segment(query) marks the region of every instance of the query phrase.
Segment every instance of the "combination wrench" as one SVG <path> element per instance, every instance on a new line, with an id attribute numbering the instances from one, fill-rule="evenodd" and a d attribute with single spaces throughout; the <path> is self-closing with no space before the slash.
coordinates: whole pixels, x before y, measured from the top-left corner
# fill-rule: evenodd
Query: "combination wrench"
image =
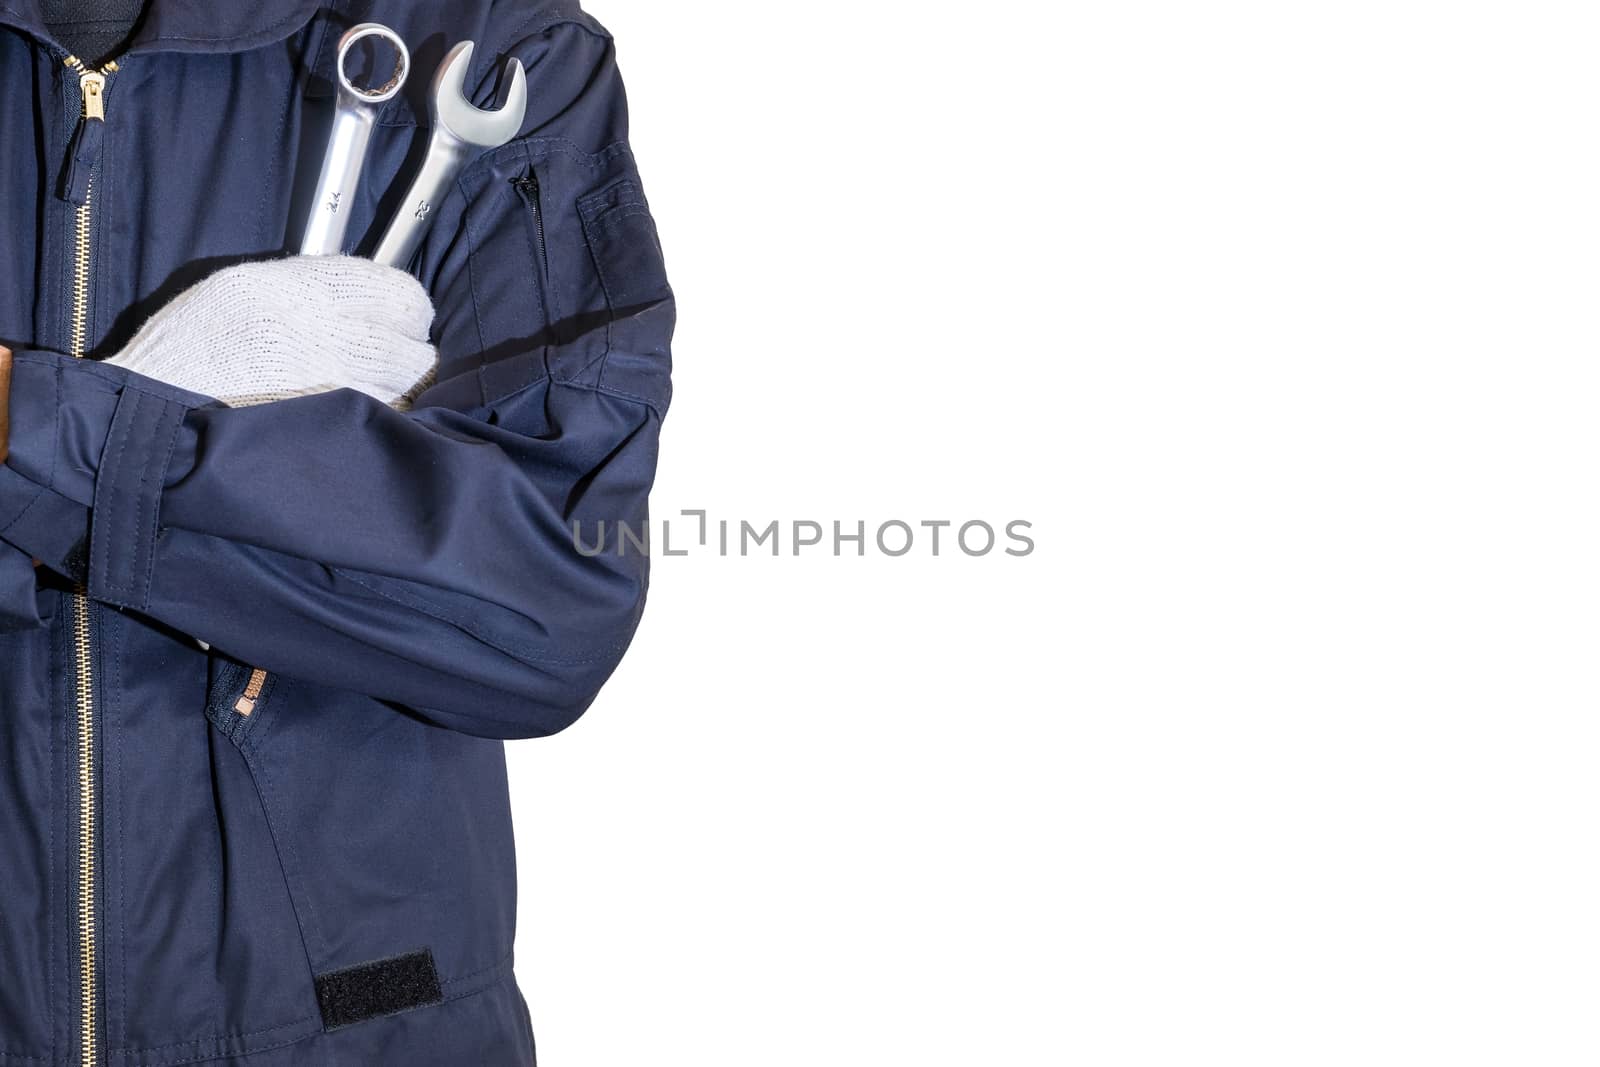
<path id="1" fill-rule="evenodd" d="M 378 23 L 362 23 L 351 28 L 340 38 L 336 63 L 338 86 L 334 116 L 301 247 L 302 254 L 341 254 L 349 216 L 379 106 L 394 97 L 405 83 L 411 60 L 403 40 L 391 29 Z M 356 43 L 371 36 L 385 40 L 397 51 L 398 61 L 389 81 L 374 89 L 360 89 L 353 85 L 344 70 L 347 54 Z"/>
<path id="2" fill-rule="evenodd" d="M 440 65 L 431 86 L 430 103 L 432 131 L 424 160 L 373 256 L 375 261 L 404 270 L 433 219 L 439 201 L 473 150 L 499 147 L 517 134 L 525 117 L 527 96 L 525 71 L 520 61 L 512 58 L 504 68 L 501 85 L 509 84 L 502 107 L 490 112 L 474 107 L 463 91 L 474 45 L 468 40 L 453 47 Z"/>

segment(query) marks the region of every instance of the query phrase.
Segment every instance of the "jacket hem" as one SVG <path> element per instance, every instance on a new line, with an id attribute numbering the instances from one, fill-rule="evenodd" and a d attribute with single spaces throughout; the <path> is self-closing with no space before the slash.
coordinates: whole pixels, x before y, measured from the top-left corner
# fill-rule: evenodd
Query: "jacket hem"
<path id="1" fill-rule="evenodd" d="M 162 1045 L 111 1050 L 107 1059 L 107 1067 L 179 1067 L 236 1062 L 242 1058 L 285 1048 L 327 1033 L 319 1012 L 298 1019 L 257 1030 Z M 508 957 L 484 970 L 442 982 L 445 995 L 441 1000 L 400 1013 L 404 1015 L 435 1009 L 485 993 L 512 978 L 512 958 Z M 380 1023 L 385 1016 L 351 1026 Z"/>

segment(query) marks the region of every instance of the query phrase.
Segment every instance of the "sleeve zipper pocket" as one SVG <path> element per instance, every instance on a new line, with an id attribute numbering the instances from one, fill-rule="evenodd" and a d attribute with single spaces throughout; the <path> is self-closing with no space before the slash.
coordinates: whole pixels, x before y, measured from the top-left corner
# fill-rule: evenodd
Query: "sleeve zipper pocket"
<path id="1" fill-rule="evenodd" d="M 529 217 L 533 247 L 538 275 L 539 291 L 547 326 L 554 326 L 560 319 L 559 311 L 554 305 L 554 295 L 550 279 L 544 214 L 542 203 L 542 189 L 537 170 L 530 166 L 526 174 L 512 181 L 513 186 L 523 201 Z"/>

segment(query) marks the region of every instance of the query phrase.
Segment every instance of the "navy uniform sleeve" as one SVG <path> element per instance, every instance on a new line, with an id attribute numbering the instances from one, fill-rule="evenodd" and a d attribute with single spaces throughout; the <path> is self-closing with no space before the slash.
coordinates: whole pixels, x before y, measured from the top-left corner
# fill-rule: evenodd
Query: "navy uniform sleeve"
<path id="1" fill-rule="evenodd" d="M 443 725 L 486 736 L 537 736 L 560 730 L 581 715 L 620 659 L 638 623 L 647 587 L 647 504 L 667 402 L 674 309 L 652 221 L 626 137 L 626 108 L 609 38 L 585 20 L 533 25 L 513 49 L 529 67 L 531 112 L 526 134 L 468 167 L 421 252 L 418 269 L 439 307 L 440 381 L 406 414 L 348 389 L 236 410 L 118 368 L 40 351 L 16 353 L 12 397 L 12 451 L 0 474 L 0 538 L 86 584 L 96 600 L 150 616 L 253 665 L 403 703 Z"/>
<path id="2" fill-rule="evenodd" d="M 8 545 L 0 545 L 0 635 L 21 630 L 37 628 L 43 624 L 38 608 L 35 568 L 27 554 Z"/>
<path id="3" fill-rule="evenodd" d="M 29 555 L 9 545 L 0 545 L 0 635 L 42 625 L 38 610 L 34 567 Z M 0 346 L 0 399 L 8 395 L 11 367 L 11 354 L 8 348 Z M 8 412 L 4 404 L 0 402 L 0 462 L 5 459 L 8 434 Z"/>

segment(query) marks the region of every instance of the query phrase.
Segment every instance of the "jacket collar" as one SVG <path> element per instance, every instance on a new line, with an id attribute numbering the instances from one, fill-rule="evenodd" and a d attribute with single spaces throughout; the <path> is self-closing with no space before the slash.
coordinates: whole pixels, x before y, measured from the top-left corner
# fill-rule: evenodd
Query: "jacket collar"
<path id="1" fill-rule="evenodd" d="M 244 52 L 287 38 L 302 27 L 319 7 L 319 0 L 261 0 L 220 3 L 209 0 L 150 0 L 125 52 Z M 47 30 L 37 0 L 0 0 L 0 22 L 65 51 Z"/>

